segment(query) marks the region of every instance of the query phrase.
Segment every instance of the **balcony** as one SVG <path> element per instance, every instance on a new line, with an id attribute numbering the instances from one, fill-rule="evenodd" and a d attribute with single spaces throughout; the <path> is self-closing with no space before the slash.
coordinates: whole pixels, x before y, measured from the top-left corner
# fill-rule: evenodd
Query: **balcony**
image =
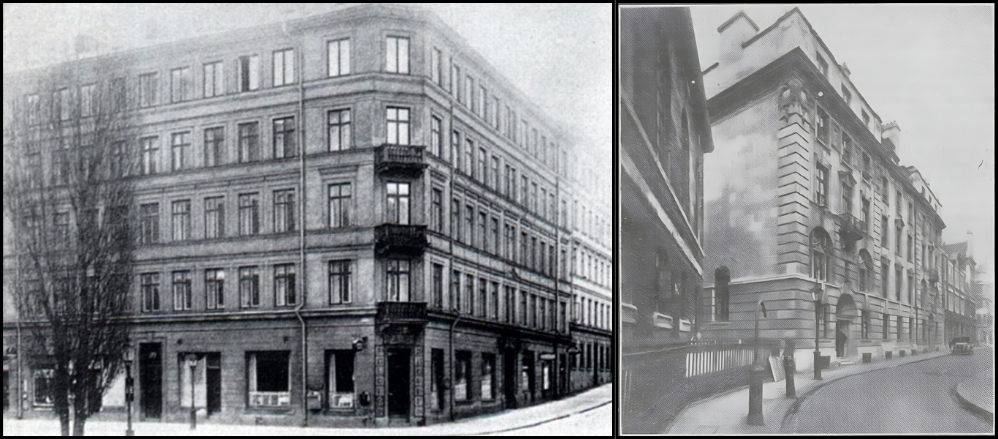
<path id="1" fill-rule="evenodd" d="M 379 256 L 406 256 L 413 257 L 421 255 L 429 245 L 427 237 L 427 226 L 397 225 L 386 224 L 375 228 L 375 241 L 376 251 Z"/>
<path id="2" fill-rule="evenodd" d="M 398 302 L 379 302 L 377 312 L 377 321 L 379 325 L 425 325 L 427 320 L 427 303 Z"/>
<path id="3" fill-rule="evenodd" d="M 395 177 L 416 178 L 421 176 L 424 169 L 429 166 L 424 159 L 424 153 L 425 147 L 419 146 L 393 145 L 386 144 L 381 146 L 376 149 L 376 171 L 380 174 Z"/>
<path id="4" fill-rule="evenodd" d="M 847 248 L 851 248 L 851 245 L 855 242 L 865 238 L 867 234 L 866 227 L 866 223 L 860 220 L 854 216 L 849 214 L 843 213 L 840 217 L 841 221 L 840 222 L 839 234 L 842 241 L 846 244 Z"/>

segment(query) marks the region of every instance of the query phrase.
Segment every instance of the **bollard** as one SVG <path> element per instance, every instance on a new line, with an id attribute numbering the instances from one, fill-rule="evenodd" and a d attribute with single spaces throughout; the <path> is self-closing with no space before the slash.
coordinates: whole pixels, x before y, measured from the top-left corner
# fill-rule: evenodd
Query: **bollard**
<path id="1" fill-rule="evenodd" d="M 784 358 L 784 369 L 786 384 L 786 398 L 796 398 L 795 385 L 795 361 L 793 355 L 786 355 Z"/>
<path id="2" fill-rule="evenodd" d="M 752 369 L 751 374 L 751 380 L 749 396 L 749 404 L 748 425 L 759 426 L 765 425 L 762 409 L 763 397 L 762 393 L 763 381 L 766 375 L 766 368 L 760 364 L 756 364 Z"/>

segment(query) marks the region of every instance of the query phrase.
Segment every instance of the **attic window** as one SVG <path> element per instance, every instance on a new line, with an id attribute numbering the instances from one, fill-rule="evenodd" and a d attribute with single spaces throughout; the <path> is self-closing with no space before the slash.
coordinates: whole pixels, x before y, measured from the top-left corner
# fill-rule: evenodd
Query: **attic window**
<path id="1" fill-rule="evenodd" d="M 822 75 L 827 77 L 828 73 L 828 64 L 820 54 L 816 54 L 819 70 L 821 71 Z"/>

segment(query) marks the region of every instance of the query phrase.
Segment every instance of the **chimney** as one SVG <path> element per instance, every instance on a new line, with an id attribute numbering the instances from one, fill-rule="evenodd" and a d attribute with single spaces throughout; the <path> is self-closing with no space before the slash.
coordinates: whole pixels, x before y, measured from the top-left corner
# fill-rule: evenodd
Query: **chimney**
<path id="1" fill-rule="evenodd" d="M 720 35 L 720 52 L 719 56 L 721 64 L 731 63 L 740 59 L 742 55 L 742 44 L 754 36 L 759 30 L 758 26 L 742 11 L 738 11 L 734 16 L 718 27 L 717 31 Z"/>
<path id="2" fill-rule="evenodd" d="M 894 120 L 882 126 L 882 138 L 885 142 L 889 140 L 890 141 L 889 148 L 897 154 L 900 146 L 899 142 L 900 134 L 900 129 L 898 125 Z"/>
<path id="3" fill-rule="evenodd" d="M 851 71 L 848 68 L 845 62 L 843 62 L 840 67 L 842 71 L 847 77 L 851 75 Z"/>
<path id="4" fill-rule="evenodd" d="M 972 231 L 968 229 L 966 234 L 967 236 L 967 240 L 966 255 L 969 257 L 973 257 L 973 235 Z"/>

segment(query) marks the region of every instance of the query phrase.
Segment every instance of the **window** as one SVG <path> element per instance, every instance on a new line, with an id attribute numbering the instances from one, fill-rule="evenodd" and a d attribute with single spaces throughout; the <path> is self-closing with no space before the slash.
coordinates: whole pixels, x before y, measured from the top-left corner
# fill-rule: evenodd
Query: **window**
<path id="1" fill-rule="evenodd" d="M 883 259 L 881 263 L 881 293 L 884 298 L 887 298 L 889 293 L 889 282 L 888 284 L 889 276 L 889 263 L 887 259 Z"/>
<path id="2" fill-rule="evenodd" d="M 54 370 L 50 367 L 38 367 L 33 370 L 33 388 L 34 392 L 33 405 L 37 407 L 53 407 L 54 405 L 55 375 Z"/>
<path id="3" fill-rule="evenodd" d="M 461 101 L 461 68 L 457 64 L 453 63 L 453 58 L 452 60 L 451 74 L 450 81 L 450 90 L 452 94 L 456 97 L 459 102 Z"/>
<path id="4" fill-rule="evenodd" d="M 888 216 L 884 215 L 881 222 L 881 246 L 887 249 L 888 245 L 889 237 L 889 229 L 888 222 L 889 224 Z"/>
<path id="5" fill-rule="evenodd" d="M 260 86 L 260 71 L 259 58 L 256 54 L 251 56 L 244 56 L 239 58 L 239 76 L 240 92 L 245 92 L 258 90 Z"/>
<path id="6" fill-rule="evenodd" d="M 540 204 L 540 214 L 543 219 L 548 219 L 548 206 L 547 199 L 548 201 L 547 191 L 546 187 L 541 189 Z"/>
<path id="7" fill-rule="evenodd" d="M 86 85 L 80 87 L 80 109 L 81 117 L 87 118 L 93 116 L 95 112 L 97 103 L 94 99 L 94 94 L 96 89 L 96 85 Z"/>
<path id="8" fill-rule="evenodd" d="M 443 265 L 437 264 L 433 264 L 432 279 L 432 301 L 431 306 L 436 309 L 443 309 L 443 273 L 444 269 Z"/>
<path id="9" fill-rule="evenodd" d="M 55 235 L 59 242 L 67 242 L 70 236 L 70 218 L 69 213 L 55 213 Z"/>
<path id="10" fill-rule="evenodd" d="M 498 156 L 493 156 L 491 162 L 491 174 L 492 179 L 488 181 L 489 186 L 496 191 L 500 191 L 502 186 L 500 170 L 500 160 Z"/>
<path id="11" fill-rule="evenodd" d="M 42 122 L 42 108 L 40 96 L 37 94 L 32 94 L 25 98 L 26 102 L 25 106 L 27 109 L 27 120 L 30 125 L 35 125 Z"/>
<path id="12" fill-rule="evenodd" d="M 394 145 L 410 145 L 410 110 L 406 108 L 387 107 L 387 143 Z"/>
<path id="13" fill-rule="evenodd" d="M 157 105 L 158 73 L 143 74 L 139 78 L 139 104 L 140 108 L 148 108 Z"/>
<path id="14" fill-rule="evenodd" d="M 852 196 L 853 188 L 847 179 L 843 178 L 841 181 L 842 185 L 842 213 L 846 215 L 852 215 Z"/>
<path id="15" fill-rule="evenodd" d="M 351 120 L 351 112 L 348 108 L 343 110 L 336 110 L 329 112 L 328 119 L 328 131 L 329 151 L 332 152 L 350 149 L 352 145 Z"/>
<path id="16" fill-rule="evenodd" d="M 294 306 L 298 304 L 298 300 L 296 278 L 296 269 L 294 264 L 287 264 L 285 265 L 278 265 L 274 267 L 275 273 L 275 285 L 276 307 Z"/>
<path id="17" fill-rule="evenodd" d="M 472 76 L 468 75 L 465 83 L 466 91 L 463 97 L 465 106 L 473 113 L 477 113 L 475 106 L 476 101 L 475 96 L 475 80 Z"/>
<path id="18" fill-rule="evenodd" d="M 454 396 L 455 400 L 460 402 L 469 401 L 471 398 L 470 390 L 471 386 L 471 353 L 464 351 L 457 351 L 455 357 L 456 357 L 455 372 L 455 381 Z"/>
<path id="19" fill-rule="evenodd" d="M 437 157 L 442 157 L 441 152 L 442 144 L 443 140 L 441 126 L 442 128 L 442 120 L 436 116 L 431 116 L 431 142 L 430 153 Z"/>
<path id="20" fill-rule="evenodd" d="M 224 128 L 219 127 L 204 130 L 205 160 L 205 167 L 211 167 L 220 166 L 224 164 L 225 149 L 224 144 Z"/>
<path id="21" fill-rule="evenodd" d="M 295 62 L 294 49 L 283 49 L 285 50 L 275 51 L 273 55 L 273 69 L 274 87 L 278 87 L 293 84 L 295 81 Z"/>
<path id="22" fill-rule="evenodd" d="M 828 180 L 828 169 L 820 164 L 816 166 L 816 176 L 817 182 L 816 186 L 815 201 L 819 206 L 827 206 Z"/>
<path id="23" fill-rule="evenodd" d="M 461 149 L 460 134 L 457 130 L 452 132 L 451 153 L 450 158 L 453 165 L 457 170 L 462 170 L 461 159 Z"/>
<path id="24" fill-rule="evenodd" d="M 901 265 L 897 264 L 895 268 L 895 292 L 896 294 L 895 299 L 899 301 L 901 300 L 902 286 L 903 278 Z"/>
<path id="25" fill-rule="evenodd" d="M 847 134 L 843 133 L 842 136 L 842 161 L 850 165 L 852 164 L 852 145 L 851 138 Z"/>
<path id="26" fill-rule="evenodd" d="M 409 74 L 409 39 L 404 37 L 399 37 L 391 36 L 387 38 L 387 61 L 386 68 L 387 72 L 392 73 Z"/>
<path id="27" fill-rule="evenodd" d="M 450 308 L 452 310 L 462 311 L 461 304 L 461 273 L 456 270 L 452 272 L 451 281 L 450 298 L 449 296 Z"/>
<path id="28" fill-rule="evenodd" d="M 908 223 L 912 225 L 913 227 L 915 224 L 915 210 L 912 202 L 908 202 Z"/>
<path id="29" fill-rule="evenodd" d="M 347 75 L 351 74 L 350 39 L 339 39 L 341 40 L 331 41 L 327 44 L 328 70 L 328 77 L 334 77 Z"/>
<path id="30" fill-rule="evenodd" d="M 869 315 L 868 311 L 864 310 L 860 310 L 861 330 L 861 339 L 869 339 Z"/>
<path id="31" fill-rule="evenodd" d="M 499 227 L 499 219 L 496 217 L 492 217 L 491 224 L 491 232 L 490 236 L 491 238 L 488 244 L 488 251 L 493 254 L 497 255 L 501 253 L 501 241 Z"/>
<path id="32" fill-rule="evenodd" d="M 506 229 L 506 236 L 505 240 L 506 246 L 506 259 L 511 261 L 515 259 L 516 239 L 516 228 L 514 225 L 507 223 L 505 227 Z"/>
<path id="33" fill-rule="evenodd" d="M 258 352 L 247 354 L 248 358 L 249 408 L 289 408 L 291 404 L 290 383 L 290 352 Z"/>
<path id="34" fill-rule="evenodd" d="M 160 238 L 159 223 L 159 204 L 147 204 L 140 206 L 140 244 L 146 245 L 158 243 Z"/>
<path id="35" fill-rule="evenodd" d="M 387 211 L 388 217 L 387 219 L 390 224 L 410 225 L 410 187 L 409 183 L 387 183 Z"/>
<path id="36" fill-rule="evenodd" d="M 192 295 L 190 273 L 187 271 L 173 272 L 173 284 L 174 306 L 174 311 L 188 311 L 192 309 Z"/>
<path id="37" fill-rule="evenodd" d="M 192 81 L 191 72 L 190 68 L 186 67 L 182 68 L 171 70 L 171 103 L 177 103 L 189 100 Z"/>
<path id="38" fill-rule="evenodd" d="M 463 243 L 470 246 L 474 244 L 474 206 L 470 204 L 467 205 L 465 210 L 466 214 L 465 219 L 465 226 Z"/>
<path id="39" fill-rule="evenodd" d="M 225 95 L 224 78 L 224 70 L 222 62 L 214 62 L 204 64 L 204 97 L 208 98 Z"/>
<path id="40" fill-rule="evenodd" d="M 827 77 L 828 73 L 828 64 L 820 54 L 817 54 L 816 56 L 818 64 L 819 69 L 822 74 L 822 75 Z"/>
<path id="41" fill-rule="evenodd" d="M 295 212 L 296 208 L 295 203 L 295 190 L 274 191 L 274 233 L 287 233 L 296 230 L 296 225 Z"/>
<path id="42" fill-rule="evenodd" d="M 864 233 L 868 232 L 871 218 L 870 217 L 870 200 L 864 196 L 861 201 L 861 227 Z"/>
<path id="43" fill-rule="evenodd" d="M 529 209 L 536 214 L 539 211 L 538 206 L 538 184 L 534 181 L 531 185 Z"/>
<path id="44" fill-rule="evenodd" d="M 259 216 L 259 194 L 244 194 L 239 196 L 240 236 L 251 236 L 258 235 L 260 231 Z"/>
<path id="45" fill-rule="evenodd" d="M 238 126 L 239 138 L 239 162 L 244 163 L 260 161 L 259 134 L 259 123 L 251 123 L 241 124 Z"/>
<path id="46" fill-rule="evenodd" d="M 870 118 L 870 117 L 865 110 L 861 110 L 861 116 L 864 123 L 864 125 L 869 126 Z"/>
<path id="47" fill-rule="evenodd" d="M 464 166 L 463 166 L 465 171 L 469 176 L 473 176 L 475 171 L 475 167 L 474 156 L 475 150 L 474 141 L 471 139 L 466 137 L 466 143 L 465 152 L 466 154 Z"/>
<path id="48" fill-rule="evenodd" d="M 896 253 L 899 257 L 902 253 L 902 229 L 900 225 L 896 225 L 895 230 L 895 247 Z"/>
<path id="49" fill-rule="evenodd" d="M 461 240 L 461 220 L 460 222 L 461 203 L 459 199 L 456 198 L 452 200 L 451 213 L 450 234 L 452 239 L 457 240 Z"/>
<path id="50" fill-rule="evenodd" d="M 189 132 L 183 133 L 176 133 L 172 135 L 172 164 L 174 172 L 181 171 L 189 168 L 190 166 L 189 160 L 190 154 L 190 149 L 191 145 Z"/>
<path id="51" fill-rule="evenodd" d="M 441 349 L 433 349 L 431 356 L 431 374 L 430 405 L 432 411 L 441 412 L 445 404 L 446 389 L 445 388 L 444 351 Z"/>
<path id="52" fill-rule="evenodd" d="M 494 97 L 493 102 L 495 103 L 491 109 L 490 117 L 492 125 L 497 131 L 501 129 L 501 114 L 500 112 L 501 102 L 499 97 Z"/>
<path id="53" fill-rule="evenodd" d="M 850 91 L 846 88 L 845 84 L 842 84 L 841 87 L 842 95 L 845 102 L 848 106 L 851 102 L 851 95 Z"/>
<path id="54" fill-rule="evenodd" d="M 862 292 L 866 292 L 871 285 L 870 275 L 873 269 L 872 257 L 864 250 L 860 252 L 860 263 L 858 268 L 859 272 L 859 290 Z"/>
<path id="55" fill-rule="evenodd" d="M 387 263 L 387 301 L 392 302 L 410 302 L 410 261 L 406 260 L 389 260 Z"/>
<path id="56" fill-rule="evenodd" d="M 144 175 L 153 175 L 158 173 L 159 153 L 159 142 L 157 137 L 148 137 L 140 140 L 143 154 L 142 170 Z"/>
<path id="57" fill-rule="evenodd" d="M 895 200 L 895 205 L 896 209 L 897 219 L 900 219 L 904 216 L 902 215 L 903 209 L 903 202 L 901 192 L 900 190 L 896 191 Z"/>
<path id="58" fill-rule="evenodd" d="M 191 223 L 191 204 L 189 200 L 173 202 L 172 207 L 173 235 L 173 241 L 179 242 L 189 240 L 191 237 L 190 233 Z"/>
<path id="59" fill-rule="evenodd" d="M 468 314 L 473 314 L 475 307 L 474 293 L 475 277 L 470 274 L 466 275 L 465 291 L 465 295 L 462 301 L 463 309 L 461 309 L 462 312 Z"/>
<path id="60" fill-rule="evenodd" d="M 439 85 L 437 86 L 443 87 L 442 66 L 442 54 L 441 50 L 437 48 L 433 48 L 431 55 L 431 79 L 433 83 Z"/>
<path id="61" fill-rule="evenodd" d="M 259 271 L 258 267 L 245 267 L 240 269 L 240 281 L 239 285 L 240 297 L 240 303 L 242 308 L 258 308 L 260 304 L 259 277 Z"/>
<path id="62" fill-rule="evenodd" d="M 913 238 L 911 234 L 909 234 L 907 238 L 907 260 L 914 262 L 914 253 L 913 248 L 914 250 Z"/>
<path id="63" fill-rule="evenodd" d="M 822 109 L 818 107 L 817 114 L 817 136 L 818 140 L 827 145 L 829 144 L 830 121 L 826 112 Z"/>
<path id="64" fill-rule="evenodd" d="M 205 272 L 206 299 L 207 309 L 210 310 L 224 309 L 225 305 L 224 296 L 224 286 L 225 274 L 224 270 L 218 269 L 210 269 Z"/>
<path id="65" fill-rule="evenodd" d="M 335 228 L 348 227 L 350 224 L 351 198 L 352 193 L 350 183 L 329 184 L 329 220 L 330 228 Z"/>
<path id="66" fill-rule="evenodd" d="M 489 93 L 484 85 L 480 85 L 479 90 L 477 109 L 478 113 L 481 118 L 485 119 L 489 113 L 489 108 L 488 104 L 489 102 L 487 93 Z"/>
<path id="67" fill-rule="evenodd" d="M 481 375 L 482 379 L 481 386 L 481 395 L 483 400 L 491 401 L 495 399 L 495 374 L 496 358 L 494 354 L 486 353 L 482 353 L 482 366 Z"/>
<path id="68" fill-rule="evenodd" d="M 831 242 L 830 238 L 824 230 L 820 229 L 816 229 L 812 232 L 810 241 L 811 253 L 811 274 L 814 279 L 821 281 L 827 281 L 830 277 L 830 271 L 831 264 L 830 260 Z"/>
<path id="69" fill-rule="evenodd" d="M 478 229 L 478 233 L 476 233 L 476 245 L 478 249 L 484 250 L 486 249 L 487 235 L 488 237 L 487 228 L 487 214 L 484 210 L 479 213 Z"/>
<path id="70" fill-rule="evenodd" d="M 528 322 L 527 317 L 527 297 L 528 293 L 524 291 L 520 291 L 520 305 L 519 310 L 520 310 L 518 323 L 522 326 L 527 326 Z"/>
<path id="71" fill-rule="evenodd" d="M 340 261 L 330 261 L 329 267 L 330 305 L 351 303 L 351 261 L 342 260 Z"/>
<path id="72" fill-rule="evenodd" d="M 488 281 L 484 278 L 480 278 L 478 283 L 479 287 L 477 300 L 475 301 L 476 305 L 473 311 L 473 315 L 483 318 L 487 316 L 488 296 Z"/>
<path id="73" fill-rule="evenodd" d="M 487 317 L 494 320 L 498 320 L 499 316 L 498 314 L 499 304 L 499 282 L 492 282 L 491 287 L 491 298 L 488 305 L 487 310 Z"/>
<path id="74" fill-rule="evenodd" d="M 903 329 L 903 317 L 899 315 L 896 320 L 897 332 L 897 339 L 900 340 L 902 339 Z"/>
<path id="75" fill-rule="evenodd" d="M 882 313 L 882 338 L 885 340 L 889 339 L 889 315 L 885 313 Z"/>
<path id="76" fill-rule="evenodd" d="M 295 121 L 294 117 L 288 117 L 273 120 L 273 138 L 274 158 L 279 159 L 296 157 L 298 153 L 297 150 L 297 144 L 295 136 Z"/>
<path id="77" fill-rule="evenodd" d="M 488 154 L 486 148 L 479 148 L 478 161 L 478 180 L 484 184 L 487 185 L 489 181 L 488 174 L 488 169 L 487 165 L 488 159 Z"/>
<path id="78" fill-rule="evenodd" d="M 155 312 L 160 310 L 159 274 L 143 274 L 141 277 L 142 303 L 142 312 Z"/>
<path id="79" fill-rule="evenodd" d="M 527 232 L 521 232 L 521 238 L 520 260 L 520 264 L 525 266 L 528 265 L 529 259 L 529 237 Z"/>
<path id="80" fill-rule="evenodd" d="M 443 191 L 438 188 L 433 188 L 431 191 L 431 230 L 438 232 L 443 233 L 444 216 L 442 202 Z"/>
<path id="81" fill-rule="evenodd" d="M 328 360 L 329 370 L 328 380 L 329 386 L 329 409 L 333 410 L 340 409 L 353 409 L 355 405 L 355 352 L 351 350 L 335 351 L 331 353 Z"/>
<path id="82" fill-rule="evenodd" d="M 907 275 L 908 297 L 908 303 L 914 305 L 915 305 L 915 285 L 912 271 L 909 270 Z"/>
<path id="83" fill-rule="evenodd" d="M 864 177 L 869 180 L 871 169 L 871 160 L 869 154 L 864 152 L 862 155 Z"/>

